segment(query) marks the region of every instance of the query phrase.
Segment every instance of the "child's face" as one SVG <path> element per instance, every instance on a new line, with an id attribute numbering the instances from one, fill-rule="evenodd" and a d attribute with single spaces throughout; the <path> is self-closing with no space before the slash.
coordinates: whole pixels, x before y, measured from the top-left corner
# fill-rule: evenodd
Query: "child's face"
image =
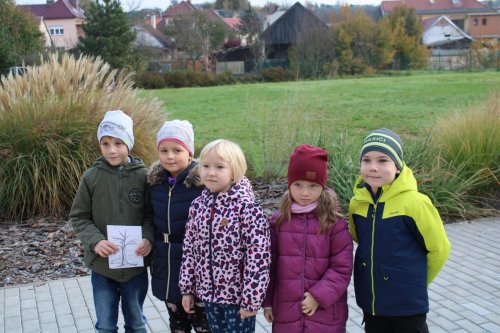
<path id="1" fill-rule="evenodd" d="M 100 146 L 102 154 L 108 163 L 113 166 L 117 166 L 126 164 L 128 160 L 128 148 L 126 144 L 122 140 L 109 136 L 105 136 L 101 138 Z"/>
<path id="2" fill-rule="evenodd" d="M 382 186 L 390 184 L 395 180 L 396 176 L 400 171 L 396 167 L 395 163 L 390 157 L 383 153 L 378 151 L 371 151 L 362 156 L 361 162 L 361 175 L 363 179 L 371 188 L 373 193 L 376 193 Z"/>
<path id="3" fill-rule="evenodd" d="M 200 162 L 200 176 L 203 183 L 211 192 L 227 192 L 231 186 L 233 177 L 233 173 L 230 164 L 222 159 L 211 149 L 206 155 Z"/>
<path id="4" fill-rule="evenodd" d="M 160 143 L 158 149 L 159 159 L 162 167 L 170 173 L 172 177 L 176 177 L 190 165 L 191 159 L 188 151 L 180 144 L 174 141 L 167 140 Z"/>
<path id="5" fill-rule="evenodd" d="M 323 191 L 323 187 L 320 184 L 312 182 L 299 180 L 294 182 L 290 185 L 290 193 L 294 202 L 302 206 L 306 206 L 317 201 L 320 197 Z"/>

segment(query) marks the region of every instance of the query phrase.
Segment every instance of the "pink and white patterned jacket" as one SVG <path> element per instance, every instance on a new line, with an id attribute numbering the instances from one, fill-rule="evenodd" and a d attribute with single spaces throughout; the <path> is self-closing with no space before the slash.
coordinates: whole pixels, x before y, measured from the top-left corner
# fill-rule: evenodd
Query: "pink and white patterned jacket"
<path id="1" fill-rule="evenodd" d="M 205 302 L 232 305 L 237 305 L 249 311 L 256 311 L 260 309 L 269 283 L 270 260 L 270 238 L 269 223 L 260 206 L 255 200 L 252 188 L 248 179 L 244 177 L 241 181 L 232 186 L 228 192 L 212 193 L 206 188 L 196 200 L 191 203 L 183 246 L 183 253 L 179 285 L 181 293 L 195 295 Z"/>

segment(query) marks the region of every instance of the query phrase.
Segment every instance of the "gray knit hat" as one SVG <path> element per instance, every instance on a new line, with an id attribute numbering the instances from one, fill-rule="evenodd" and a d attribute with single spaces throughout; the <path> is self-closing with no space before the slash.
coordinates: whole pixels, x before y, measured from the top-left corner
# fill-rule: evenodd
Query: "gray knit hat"
<path id="1" fill-rule="evenodd" d="M 189 152 L 190 156 L 194 156 L 194 134 L 192 125 L 189 121 L 185 120 L 174 120 L 170 121 L 166 121 L 162 127 L 159 131 L 157 135 L 157 149 L 161 143 L 168 140 L 174 141 L 182 145 Z"/>
<path id="2" fill-rule="evenodd" d="M 105 115 L 98 128 L 97 134 L 98 142 L 100 143 L 103 136 L 108 136 L 116 138 L 122 140 L 127 146 L 130 153 L 134 144 L 133 123 L 132 118 L 119 109 L 114 111 L 108 111 Z"/>
<path id="3" fill-rule="evenodd" d="M 403 166 L 403 152 L 402 148 L 403 144 L 401 138 L 397 134 L 386 128 L 380 128 L 369 133 L 369 135 L 364 139 L 363 144 L 360 155 L 361 158 L 367 153 L 371 151 L 379 151 L 385 154 L 391 158 L 394 162 L 398 170 L 401 170 Z"/>

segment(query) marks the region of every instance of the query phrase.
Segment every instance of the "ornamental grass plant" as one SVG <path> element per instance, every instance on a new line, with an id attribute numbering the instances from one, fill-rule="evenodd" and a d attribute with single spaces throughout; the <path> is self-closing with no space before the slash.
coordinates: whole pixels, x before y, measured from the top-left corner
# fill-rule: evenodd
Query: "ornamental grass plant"
<path id="1" fill-rule="evenodd" d="M 155 99 L 141 99 L 132 87 L 133 83 L 130 76 L 115 70 L 98 58 L 81 57 L 77 59 L 66 54 L 60 57 L 53 55 L 41 60 L 41 65 L 30 67 L 23 76 L 1 76 L 0 82 L 0 218 L 19 219 L 37 215 L 60 216 L 66 213 L 72 202 L 82 173 L 93 164 L 100 153 L 96 135 L 98 125 L 106 111 L 120 109 L 130 115 L 134 120 L 135 143 L 132 154 L 141 157 L 147 165 L 155 156 L 155 134 L 163 121 L 160 103 Z"/>
<path id="2" fill-rule="evenodd" d="M 484 184 L 484 190 L 498 190 L 500 174 L 500 91 L 496 91 L 491 93 L 484 102 L 469 108 L 463 112 L 459 112 L 438 121 L 433 134 L 434 140 L 434 144 L 440 148 L 440 153 L 443 158 L 456 167 L 462 169 L 464 174 L 469 175 L 474 175 L 480 170 L 489 175 L 489 181 Z"/>

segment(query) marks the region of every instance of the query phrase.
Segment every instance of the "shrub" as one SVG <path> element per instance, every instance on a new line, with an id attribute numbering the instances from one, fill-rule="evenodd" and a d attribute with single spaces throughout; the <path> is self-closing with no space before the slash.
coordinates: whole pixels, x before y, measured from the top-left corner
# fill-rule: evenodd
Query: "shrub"
<path id="1" fill-rule="evenodd" d="M 1 77 L 0 98 L 0 217 L 18 219 L 41 214 L 48 216 L 61 216 L 66 213 L 73 200 L 80 178 L 84 170 L 91 166 L 100 153 L 96 137 L 97 126 L 106 111 L 113 109 L 121 109 L 130 115 L 134 120 L 135 145 L 132 153 L 143 158 L 147 164 L 156 156 L 154 133 L 161 124 L 163 119 L 160 105 L 157 100 L 144 100 L 139 98 L 136 90 L 132 89 L 132 82 L 129 76 L 115 70 L 110 70 L 110 66 L 98 58 L 81 57 L 77 59 L 66 54 L 59 60 L 53 55 L 36 67 L 29 67 L 25 75 L 13 77 Z"/>
<path id="2" fill-rule="evenodd" d="M 161 73 L 153 72 L 143 72 L 138 74 L 137 74 L 135 78 L 135 83 L 136 87 L 146 89 L 159 89 L 164 88 L 166 84 L 165 83 L 164 77 Z"/>
<path id="3" fill-rule="evenodd" d="M 483 169 L 490 174 L 490 181 L 483 190 L 492 190 L 498 188 L 500 175 L 500 159 L 498 154 L 498 150 L 500 146 L 500 137 L 499 133 L 500 123 L 500 92 L 493 92 L 482 105 L 474 106 L 463 112 L 448 116 L 439 121 L 435 127 L 434 140 L 434 144 L 440 148 L 440 153 L 444 160 L 451 164 L 453 167 L 463 169 L 464 176 L 470 177 L 478 171 Z"/>
<path id="4" fill-rule="evenodd" d="M 279 66 L 277 67 L 273 67 L 262 70 L 261 74 L 263 78 L 264 81 L 269 82 L 273 82 L 290 81 L 295 80 L 295 73 L 292 71 Z"/>
<path id="5" fill-rule="evenodd" d="M 166 86 L 169 87 L 176 88 L 187 87 L 189 86 L 189 82 L 187 79 L 186 74 L 181 72 L 175 71 L 170 71 L 172 72 L 168 72 L 164 73 L 164 78 Z"/>

